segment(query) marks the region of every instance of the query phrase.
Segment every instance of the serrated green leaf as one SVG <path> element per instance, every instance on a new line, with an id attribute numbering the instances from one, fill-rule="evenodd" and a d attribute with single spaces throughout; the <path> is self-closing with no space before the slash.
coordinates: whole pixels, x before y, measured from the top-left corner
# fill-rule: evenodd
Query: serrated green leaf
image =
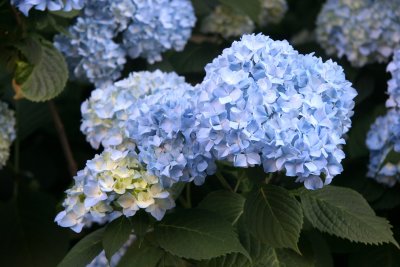
<path id="1" fill-rule="evenodd" d="M 300 203 L 286 190 L 283 188 L 271 185 L 267 185 L 252 192 L 247 198 L 244 209 L 244 218 L 249 229 L 253 236 L 263 242 L 277 248 L 290 248 L 298 252 L 298 246 L 297 246 L 303 221 L 303 216 Z"/>
<path id="2" fill-rule="evenodd" d="M 193 266 L 183 259 L 173 255 L 169 253 L 164 251 L 164 253 L 157 265 L 157 267 L 190 267 Z"/>
<path id="3" fill-rule="evenodd" d="M 20 62 L 17 65 L 15 73 L 15 79 L 19 87 L 20 93 L 26 98 L 32 101 L 43 101 L 51 99 L 60 94 L 64 88 L 68 78 L 68 71 L 66 63 L 60 52 L 48 41 L 35 41 L 40 44 L 42 51 L 41 57 L 39 59 L 35 59 L 36 63 Z M 28 60 L 33 58 L 33 56 L 29 54 L 29 50 L 27 50 L 25 56 Z"/>
<path id="4" fill-rule="evenodd" d="M 225 5 L 230 7 L 236 11 L 244 14 L 250 17 L 254 22 L 258 22 L 261 9 L 261 1 L 257 0 L 250 0 L 246 1 L 240 0 L 219 0 L 221 3 Z"/>
<path id="5" fill-rule="evenodd" d="M 104 228 L 101 228 L 88 235 L 78 242 L 69 252 L 58 266 L 59 267 L 86 267 L 102 250 L 102 240 L 104 232 Z"/>
<path id="6" fill-rule="evenodd" d="M 127 251 L 121 259 L 117 266 L 118 267 L 155 267 L 160 260 L 164 253 L 164 252 L 161 248 L 151 245 L 146 242 L 134 242 L 127 250 Z"/>
<path id="7" fill-rule="evenodd" d="M 121 217 L 113 221 L 107 225 L 104 234 L 102 241 L 103 248 L 104 248 L 107 259 L 110 260 L 113 255 L 118 251 L 129 238 L 132 231 L 132 225 L 130 221 L 125 216 L 121 216 Z"/>
<path id="8" fill-rule="evenodd" d="M 227 191 L 217 191 L 209 194 L 199 203 L 198 208 L 208 210 L 216 213 L 220 215 L 228 221 L 234 224 L 237 222 L 241 215 L 242 215 L 245 201 L 245 198 L 238 194 L 233 192 Z"/>
<path id="9" fill-rule="evenodd" d="M 393 236 L 389 222 L 384 218 L 378 217 L 370 207 L 365 199 L 357 192 L 350 189 L 332 186 L 327 186 L 322 189 L 313 191 L 309 190 L 304 190 L 299 193 L 304 213 L 306 217 L 314 227 L 321 231 L 356 242 L 368 244 L 379 244 L 388 242 L 398 245 Z"/>
<path id="10" fill-rule="evenodd" d="M 172 254 L 180 257 L 198 260 L 209 259 L 233 252 L 238 252 L 248 256 L 247 252 L 240 243 L 236 233 L 231 225 L 217 214 L 204 210 L 193 209 L 191 210 L 185 210 L 171 215 L 163 219 L 155 228 L 155 236 L 161 247 Z"/>

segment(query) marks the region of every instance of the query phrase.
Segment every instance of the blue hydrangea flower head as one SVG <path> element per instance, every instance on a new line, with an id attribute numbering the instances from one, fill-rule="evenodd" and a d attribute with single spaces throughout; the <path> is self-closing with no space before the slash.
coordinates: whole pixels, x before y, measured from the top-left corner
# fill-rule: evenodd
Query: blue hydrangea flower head
<path id="1" fill-rule="evenodd" d="M 10 153 L 10 147 L 13 141 L 15 140 L 16 136 L 15 124 L 16 124 L 15 116 L 13 111 L 9 109 L 7 104 L 3 102 L 0 102 L 0 169 L 2 169 L 6 163 L 9 157 Z"/>
<path id="2" fill-rule="evenodd" d="M 128 54 L 131 58 L 144 57 L 151 63 L 161 60 L 161 53 L 167 50 L 172 49 L 179 51 L 183 49 L 191 34 L 191 30 L 194 26 L 195 22 L 194 10 L 189 0 L 152 0 L 148 1 L 132 0 L 87 0 L 84 10 L 83 15 L 79 17 L 74 25 L 70 27 L 68 36 L 58 35 L 55 39 L 55 45 L 66 57 L 72 72 L 78 79 L 87 79 L 98 87 L 107 86 L 120 77 Z M 122 36 L 122 42 L 116 42 L 117 36 Z"/>
<path id="3" fill-rule="evenodd" d="M 396 48 L 400 48 L 400 11 L 397 0 L 384 0 L 380 1 L 368 0 L 328 0 L 325 4 L 317 20 L 317 29 L 316 30 L 317 40 L 329 55 L 346 56 L 349 61 L 355 66 L 360 67 L 366 64 L 376 62 L 386 62 Z"/>
<path id="4" fill-rule="evenodd" d="M 329 184 L 333 177 L 342 171 L 341 160 L 345 157 L 341 147 L 345 143 L 343 136 L 350 129 L 356 92 L 345 78 L 342 68 L 330 60 L 325 62 L 312 55 L 301 55 L 291 47 L 287 41 L 275 41 L 259 33 L 258 35 L 244 35 L 240 41 L 235 42 L 211 63 L 206 66 L 206 76 L 201 85 L 198 107 L 198 116 L 199 124 L 197 138 L 202 147 L 219 160 L 227 160 L 240 167 L 245 167 L 263 164 L 265 172 L 285 171 L 287 176 L 298 176 L 297 181 L 304 182 L 305 186 L 311 189 L 320 188 L 324 184 Z"/>
<path id="5" fill-rule="evenodd" d="M 62 10 L 65 11 L 70 11 L 73 9 L 78 10 L 83 8 L 84 4 L 84 0 L 11 0 L 11 4 L 15 5 L 25 16 L 28 16 L 30 9 L 32 8 L 43 11 L 45 10 L 56 11 Z"/>
<path id="6" fill-rule="evenodd" d="M 132 18 L 136 9 L 131 0 L 119 0 L 115 1 L 105 0 L 87 0 L 83 15 L 79 17 L 74 25 L 69 28 L 69 36 L 59 35 L 55 37 L 55 45 L 66 57 L 70 68 L 75 77 L 81 79 L 88 80 L 93 83 L 98 87 L 104 86 L 119 78 L 124 65 L 126 61 L 126 52 L 120 45 L 112 40 L 119 33 L 125 29 Z"/>
<path id="7" fill-rule="evenodd" d="M 387 71 L 391 73 L 391 78 L 388 82 L 388 90 L 389 98 L 386 103 L 386 106 L 390 108 L 391 107 L 395 107 L 400 108 L 400 50 L 397 50 L 394 54 L 392 61 L 388 64 L 387 69 Z"/>
<path id="8" fill-rule="evenodd" d="M 112 220 L 122 215 L 127 217 L 134 216 L 139 209 L 144 209 L 158 220 L 161 220 L 167 210 L 172 208 L 176 205 L 169 192 L 162 188 L 158 178 L 149 174 L 137 159 L 137 155 L 132 151 L 124 151 L 112 149 L 106 149 L 102 154 L 96 155 L 94 159 L 88 161 L 85 168 L 74 177 L 75 183 L 72 187 L 66 191 L 67 196 L 63 203 L 65 209 L 56 216 L 55 220 L 61 227 L 68 227 L 76 232 L 80 232 L 85 225 L 88 226 L 94 222 L 99 223 L 104 223 Z"/>
<path id="9" fill-rule="evenodd" d="M 367 176 L 374 179 L 378 182 L 386 185 L 390 187 L 394 186 L 400 178 L 400 162 L 392 162 L 390 158 L 388 159 L 389 154 L 400 153 L 400 111 L 391 108 L 386 115 L 378 117 L 374 123 L 371 126 L 370 130 L 367 135 L 366 144 L 370 152 L 370 158 Z"/>
<path id="10" fill-rule="evenodd" d="M 162 185 L 167 188 L 176 182 L 193 182 L 198 185 L 203 183 L 206 176 L 215 172 L 215 166 L 214 161 L 210 153 L 201 149 L 196 137 L 196 129 L 198 125 L 196 117 L 196 102 L 198 90 L 187 84 L 179 87 L 172 88 L 168 90 L 159 91 L 140 100 L 138 102 L 136 111 L 128 124 L 129 137 L 133 139 L 137 145 L 139 159 L 147 165 L 147 170 L 152 174 L 160 178 Z"/>
<path id="11" fill-rule="evenodd" d="M 136 58 L 141 57 L 146 58 L 149 63 L 162 60 L 161 53 L 168 50 L 182 51 L 184 47 L 191 35 L 192 29 L 195 25 L 196 19 L 191 1 L 187 0 L 155 0 L 145 1 L 133 0 L 137 9 L 132 22 L 124 33 L 123 38 L 123 42 L 128 54 L 131 58 Z"/>
<path id="12" fill-rule="evenodd" d="M 261 6 L 260 16 L 259 17 L 258 22 L 261 26 L 265 26 L 271 23 L 279 23 L 283 18 L 288 9 L 288 5 L 286 0 L 260 0 Z"/>
<path id="13" fill-rule="evenodd" d="M 126 124 L 128 119 L 132 114 L 136 107 L 138 99 L 155 92 L 182 86 L 187 86 L 183 77 L 181 77 L 174 73 L 164 73 L 158 70 L 153 72 L 144 71 L 131 73 L 127 78 L 105 87 L 94 90 L 89 99 L 82 103 L 81 109 L 82 115 L 81 131 L 86 135 L 87 140 L 94 148 L 98 149 L 101 143 L 105 147 L 114 147 L 133 143 L 133 140 L 127 138 L 126 129 Z"/>

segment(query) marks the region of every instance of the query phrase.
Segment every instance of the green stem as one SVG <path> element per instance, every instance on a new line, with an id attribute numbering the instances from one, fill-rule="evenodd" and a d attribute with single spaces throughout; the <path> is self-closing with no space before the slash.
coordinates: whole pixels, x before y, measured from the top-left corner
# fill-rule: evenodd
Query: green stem
<path id="1" fill-rule="evenodd" d="M 230 185 L 229 184 L 220 172 L 221 171 L 217 171 L 216 174 L 216 176 L 220 182 L 223 186 L 225 188 L 229 190 L 229 191 L 233 191 Z"/>

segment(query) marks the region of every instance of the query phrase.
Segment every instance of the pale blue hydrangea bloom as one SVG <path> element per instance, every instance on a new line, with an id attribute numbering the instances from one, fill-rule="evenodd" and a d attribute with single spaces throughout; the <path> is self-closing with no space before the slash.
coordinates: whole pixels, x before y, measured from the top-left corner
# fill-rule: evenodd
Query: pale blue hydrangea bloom
<path id="1" fill-rule="evenodd" d="M 400 111 L 391 108 L 386 115 L 378 117 L 376 120 L 371 126 L 370 130 L 367 135 L 366 144 L 370 152 L 370 159 L 367 176 L 374 179 L 379 182 L 388 186 L 394 186 L 397 181 L 400 180 L 400 162 L 391 162 L 393 159 L 387 159 L 387 156 L 393 153 L 400 153 L 400 147 L 399 137 L 400 133 Z"/>
<path id="2" fill-rule="evenodd" d="M 70 27 L 68 36 L 58 35 L 55 39 L 55 45 L 66 57 L 70 67 L 76 78 L 87 79 L 98 87 L 107 86 L 120 77 L 128 54 L 131 58 L 144 57 L 151 63 L 161 59 L 160 53 L 169 49 L 182 50 L 190 36 L 195 23 L 194 10 L 189 0 L 151 0 L 147 1 L 133 0 L 87 0 L 85 6 L 83 14 L 79 17 L 74 25 Z M 115 40 L 122 36 L 121 43 Z"/>
<path id="3" fill-rule="evenodd" d="M 86 267 L 116 267 L 124 255 L 131 244 L 136 240 L 136 236 L 132 234 L 131 234 L 127 242 L 111 257 L 111 261 L 109 262 L 106 257 L 105 251 L 103 250 L 99 255 L 94 258 L 90 264 L 86 265 Z"/>
<path id="4" fill-rule="evenodd" d="M 343 136 L 350 129 L 356 92 L 345 78 L 342 68 L 330 60 L 326 62 L 312 55 L 301 55 L 285 41 L 275 41 L 259 33 L 258 35 L 244 35 L 241 40 L 223 51 L 222 55 L 206 66 L 206 76 L 200 87 L 200 93 L 198 105 L 198 119 L 200 123 L 197 138 L 206 151 L 210 151 L 218 160 L 227 160 L 240 167 L 247 167 L 262 163 L 266 172 L 285 170 L 287 176 L 298 176 L 297 181 L 303 182 L 307 188 L 314 189 L 330 183 L 333 177 L 342 171 L 341 160 L 345 157 L 341 147 L 345 143 Z"/>
<path id="5" fill-rule="evenodd" d="M 126 61 L 126 52 L 120 45 L 112 40 L 120 32 L 125 30 L 135 11 L 135 7 L 130 0 L 119 0 L 115 1 L 105 0 L 87 0 L 83 15 L 77 19 L 76 23 L 69 28 L 69 36 L 59 35 L 55 37 L 55 45 L 66 57 L 71 71 L 76 78 L 87 79 L 98 87 L 105 86 L 120 77 L 120 74 Z"/>
<path id="6" fill-rule="evenodd" d="M 105 87 L 93 91 L 89 99 L 84 102 L 81 107 L 82 117 L 81 131 L 86 135 L 86 139 L 94 148 L 98 149 L 101 143 L 103 147 L 117 146 L 124 144 L 134 142 L 131 140 L 127 139 L 126 130 L 126 125 L 128 118 L 132 115 L 132 111 L 136 108 L 137 100 L 149 94 L 168 89 L 177 88 L 188 85 L 183 78 L 174 73 L 165 73 L 158 70 L 152 72 L 144 71 L 131 73 L 127 78 Z"/>
<path id="7" fill-rule="evenodd" d="M 360 67 L 366 64 L 376 62 L 386 62 L 393 53 L 395 49 L 400 47 L 400 12 L 398 0 L 383 0 L 379 1 L 369 0 L 328 0 L 319 15 L 317 21 L 317 39 L 321 45 L 329 55 L 346 56 L 352 65 Z"/>
<path id="8" fill-rule="evenodd" d="M 189 182 L 194 181 L 195 184 L 201 185 L 208 174 L 214 173 L 216 168 L 211 154 L 201 149 L 196 137 L 196 129 L 198 125 L 196 118 L 196 101 L 198 90 L 187 84 L 187 85 L 157 92 L 138 101 L 137 108 L 130 120 L 128 124 L 129 137 L 133 139 L 137 145 L 140 160 L 144 162 L 147 166 L 147 170 L 152 174 L 160 178 L 162 185 L 167 188 L 178 181 Z"/>
<path id="9" fill-rule="evenodd" d="M 32 8 L 43 11 L 45 10 L 56 11 L 62 10 L 65 11 L 70 11 L 73 9 L 78 10 L 83 8 L 84 4 L 84 0 L 11 0 L 11 4 L 15 5 L 25 16 L 28 16 L 30 9 Z"/>
<path id="10" fill-rule="evenodd" d="M 387 69 L 387 71 L 391 73 L 392 78 L 388 81 L 388 90 L 389 98 L 386 103 L 387 108 L 388 107 L 395 107 L 400 108 L 400 50 L 398 50 L 394 53 L 393 60 L 388 64 Z"/>
<path id="11" fill-rule="evenodd" d="M 61 227 L 68 227 L 76 232 L 80 232 L 85 225 L 88 226 L 93 222 L 100 223 L 104 223 L 112 220 L 122 215 L 127 217 L 134 216 L 139 209 L 143 209 L 158 220 L 161 220 L 167 210 L 173 208 L 175 205 L 174 201 L 168 191 L 164 190 L 160 184 L 158 178 L 152 175 L 148 174 L 144 168 L 137 159 L 137 155 L 131 151 L 123 151 L 111 149 L 106 149 L 102 154 L 96 155 L 94 159 L 88 161 L 85 168 L 74 177 L 75 183 L 73 187 L 66 191 L 67 196 L 63 203 L 65 210 L 61 212 L 56 216 L 55 220 Z"/>
<path id="12" fill-rule="evenodd" d="M 228 6 L 222 5 L 216 6 L 212 13 L 203 19 L 201 26 L 201 31 L 205 33 L 214 33 L 221 34 L 224 38 L 237 37 L 247 33 L 250 33 L 254 31 L 256 24 L 263 26 L 265 26 L 271 23 L 279 23 L 282 19 L 288 8 L 286 0 L 260 0 L 261 7 L 259 17 L 257 21 L 253 21 L 250 17 L 242 13 L 239 13 Z"/>
<path id="13" fill-rule="evenodd" d="M 133 0 L 137 9 L 132 22 L 123 35 L 123 42 L 128 54 L 132 58 L 136 58 L 141 57 L 146 58 L 149 63 L 162 60 L 161 53 L 168 50 L 182 51 L 186 43 L 191 35 L 192 29 L 195 25 L 196 19 L 191 1 L 187 0 L 153 0 L 145 1 Z"/>
<path id="14" fill-rule="evenodd" d="M 15 116 L 13 111 L 9 109 L 7 104 L 3 102 L 0 102 L 0 170 L 4 167 L 9 157 L 10 153 L 10 147 L 12 143 L 16 137 L 16 132 L 15 127 L 16 123 Z"/>

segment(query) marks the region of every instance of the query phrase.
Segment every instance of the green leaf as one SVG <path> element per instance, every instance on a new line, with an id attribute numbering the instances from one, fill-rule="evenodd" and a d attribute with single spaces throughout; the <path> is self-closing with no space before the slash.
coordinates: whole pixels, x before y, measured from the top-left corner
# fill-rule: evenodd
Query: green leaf
<path id="1" fill-rule="evenodd" d="M 283 188 L 271 185 L 267 185 L 252 192 L 248 197 L 245 204 L 244 213 L 245 220 L 250 232 L 259 240 L 276 248 L 291 248 L 298 252 L 299 251 L 297 246 L 303 221 L 303 216 L 300 203 L 286 190 Z"/>
<path id="2" fill-rule="evenodd" d="M 131 219 L 132 226 L 135 234 L 136 236 L 141 237 L 145 236 L 150 226 L 150 222 L 149 218 L 148 213 L 141 210 L 142 211 L 138 211 Z"/>
<path id="3" fill-rule="evenodd" d="M 110 260 L 113 255 L 124 245 L 129 238 L 132 231 L 132 225 L 130 221 L 125 216 L 121 216 L 121 217 L 115 220 L 108 224 L 105 230 L 104 235 L 102 241 L 103 248 L 104 248 L 107 259 Z"/>
<path id="4" fill-rule="evenodd" d="M 157 265 L 157 267 L 190 267 L 193 266 L 183 259 L 173 255 L 169 253 L 164 251 L 164 253 Z"/>
<path id="5" fill-rule="evenodd" d="M 103 249 L 102 246 L 102 240 L 104 232 L 104 228 L 101 228 L 88 235 L 78 242 L 69 252 L 58 266 L 59 267 L 86 267 L 94 258 L 100 254 Z"/>
<path id="6" fill-rule="evenodd" d="M 121 259 L 117 266 L 118 267 L 155 267 L 160 260 L 164 253 L 162 249 L 158 247 L 152 246 L 146 242 L 134 242 L 128 249 L 127 251 Z"/>
<path id="7" fill-rule="evenodd" d="M 258 22 L 261 9 L 261 1 L 257 0 L 249 0 L 245 1 L 241 0 L 219 0 L 221 3 L 225 5 L 230 7 L 236 11 L 240 13 L 243 13 L 251 18 L 254 22 Z"/>
<path id="8" fill-rule="evenodd" d="M 21 50 L 29 62 L 19 61 L 16 68 L 15 75 L 15 80 L 17 83 L 17 91 L 24 97 L 32 101 L 36 101 L 36 102 L 48 100 L 53 98 L 60 94 L 64 88 L 68 78 L 68 71 L 66 63 L 63 57 L 57 49 L 50 42 L 43 40 L 42 41 L 35 40 L 31 41 L 36 44 L 30 47 L 36 47 L 39 45 L 42 49 L 34 49 L 30 50 L 29 48 L 25 47 Z M 37 54 L 33 55 L 33 54 L 40 50 L 41 51 L 39 59 Z"/>
<path id="9" fill-rule="evenodd" d="M 235 224 L 243 213 L 243 211 L 245 200 L 241 195 L 228 191 L 217 191 L 209 194 L 199 203 L 198 208 L 208 210 L 216 213 L 220 215 L 225 219 L 233 224 Z"/>
<path id="10" fill-rule="evenodd" d="M 2 215 L 0 222 L 0 236 L 1 266 L 45 267 L 52 267 L 57 265 L 62 259 L 68 250 L 69 243 L 68 230 L 61 228 L 54 223 L 56 201 L 48 195 L 42 192 L 30 192 L 19 187 L 18 198 L 10 201 L 6 203 L 0 202 L 0 211 Z"/>
<path id="11" fill-rule="evenodd" d="M 241 244 L 232 226 L 217 214 L 204 210 L 191 209 L 193 210 L 185 210 L 168 216 L 155 227 L 155 236 L 161 247 L 172 254 L 180 257 L 198 260 L 207 259 L 220 256 L 232 252 L 238 252 L 248 256 L 248 254 Z"/>
<path id="12" fill-rule="evenodd" d="M 384 218 L 378 217 L 370 207 L 365 199 L 357 192 L 350 189 L 332 186 L 327 186 L 322 189 L 313 191 L 309 190 L 303 190 L 299 192 L 304 213 L 306 217 L 314 227 L 321 231 L 356 242 L 368 244 L 379 244 L 388 242 L 398 245 L 393 236 L 389 222 Z"/>

